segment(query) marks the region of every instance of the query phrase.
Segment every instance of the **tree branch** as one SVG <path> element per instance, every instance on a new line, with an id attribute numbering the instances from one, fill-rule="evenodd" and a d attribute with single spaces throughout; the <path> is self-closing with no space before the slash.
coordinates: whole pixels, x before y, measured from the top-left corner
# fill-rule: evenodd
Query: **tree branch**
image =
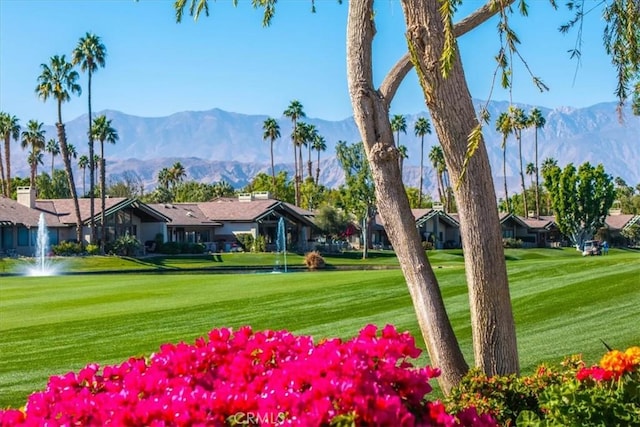
<path id="1" fill-rule="evenodd" d="M 400 58 L 400 59 L 391 69 L 383 81 L 379 91 L 389 106 L 399 86 L 413 66 L 408 52 Z M 471 31 L 491 18 L 499 12 L 501 6 L 494 0 L 489 0 L 486 4 L 476 10 L 468 16 L 454 25 L 454 32 L 457 38 Z M 516 0 L 504 0 L 503 9 L 509 6 Z"/>

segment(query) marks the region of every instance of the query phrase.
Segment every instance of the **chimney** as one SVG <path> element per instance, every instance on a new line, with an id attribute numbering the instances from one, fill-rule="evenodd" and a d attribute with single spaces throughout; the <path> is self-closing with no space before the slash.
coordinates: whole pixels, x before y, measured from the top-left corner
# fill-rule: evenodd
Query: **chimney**
<path id="1" fill-rule="evenodd" d="M 17 202 L 22 205 L 26 206 L 32 209 L 35 208 L 36 194 L 35 188 L 29 187 L 17 187 Z"/>

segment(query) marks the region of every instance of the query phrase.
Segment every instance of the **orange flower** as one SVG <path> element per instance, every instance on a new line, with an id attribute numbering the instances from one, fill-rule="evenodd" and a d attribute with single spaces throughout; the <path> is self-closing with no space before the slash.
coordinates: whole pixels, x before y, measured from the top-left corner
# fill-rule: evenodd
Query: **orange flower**
<path id="1" fill-rule="evenodd" d="M 621 375 L 626 372 L 632 372 L 634 365 L 634 360 L 631 355 L 628 355 L 618 350 L 612 350 L 603 356 L 600 362 L 600 367 L 615 374 L 615 377 L 619 377 Z"/>
<path id="2" fill-rule="evenodd" d="M 632 361 L 632 363 L 637 365 L 640 364 L 640 346 L 632 346 L 634 347 L 629 347 L 625 352 L 625 353 Z"/>

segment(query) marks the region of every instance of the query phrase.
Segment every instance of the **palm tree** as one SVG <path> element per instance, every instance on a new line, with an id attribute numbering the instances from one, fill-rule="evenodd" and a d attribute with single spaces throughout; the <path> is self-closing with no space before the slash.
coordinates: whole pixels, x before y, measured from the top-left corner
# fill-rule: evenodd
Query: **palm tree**
<path id="1" fill-rule="evenodd" d="M 326 151 L 327 145 L 326 147 L 326 142 L 324 137 L 318 134 L 317 134 L 314 139 L 312 143 L 313 144 L 312 148 L 317 151 L 317 158 L 316 177 L 315 181 L 317 186 L 319 184 L 320 166 L 320 152 Z"/>
<path id="2" fill-rule="evenodd" d="M 99 36 L 87 32 L 84 37 L 81 37 L 72 53 L 72 61 L 73 65 L 80 64 L 80 69 L 88 75 L 87 91 L 88 97 L 88 143 L 89 147 L 90 191 L 91 242 L 94 242 L 96 238 L 95 219 L 95 205 L 94 201 L 95 173 L 96 166 L 94 162 L 94 140 L 92 136 L 92 75 L 100 67 L 105 68 L 106 48 L 102 43 Z"/>
<path id="3" fill-rule="evenodd" d="M 534 131 L 535 155 L 535 187 L 536 209 L 536 216 L 539 217 L 540 215 L 540 206 L 539 183 L 538 156 L 538 129 L 543 128 L 546 123 L 546 119 L 542 115 L 541 111 L 537 108 L 533 108 L 530 112 L 529 117 L 529 122 L 530 126 L 534 127 Z"/>
<path id="4" fill-rule="evenodd" d="M 87 155 L 82 155 L 78 160 L 78 166 L 83 172 L 83 195 L 86 196 L 86 176 L 85 178 L 86 173 L 86 169 L 89 165 L 89 159 Z"/>
<path id="5" fill-rule="evenodd" d="M 279 125 L 276 120 L 272 118 L 269 118 L 264 121 L 263 126 L 263 140 L 270 139 L 270 145 L 271 167 L 274 193 L 276 188 L 276 181 L 274 164 L 274 160 L 273 145 L 275 140 L 281 137 Z"/>
<path id="6" fill-rule="evenodd" d="M 94 119 L 92 128 L 91 129 L 91 140 L 98 140 L 100 143 L 100 182 L 101 204 L 101 246 L 103 249 L 106 239 L 105 213 L 106 207 L 106 180 L 104 152 L 104 143 L 107 142 L 113 144 L 115 144 L 119 138 L 117 131 L 111 126 L 111 120 L 107 120 L 106 115 L 100 115 Z"/>
<path id="7" fill-rule="evenodd" d="M 428 156 L 436 173 L 437 179 L 437 183 L 439 198 L 441 203 L 448 209 L 447 197 L 448 193 L 447 189 L 445 187 L 443 178 L 446 168 L 443 151 L 440 145 L 434 145 L 431 149 Z"/>
<path id="8" fill-rule="evenodd" d="M 43 155 L 41 151 L 37 150 L 33 151 L 33 150 L 28 152 L 27 161 L 30 166 L 31 170 L 31 181 L 35 186 L 35 181 L 37 174 L 37 168 L 38 164 L 43 165 Z"/>
<path id="9" fill-rule="evenodd" d="M 529 177 L 530 177 L 531 181 L 531 186 L 535 188 L 536 184 L 533 180 L 536 174 L 536 165 L 532 163 L 534 162 L 528 162 L 526 168 L 526 172 Z M 535 189 L 536 195 L 536 218 L 539 218 L 538 211 L 537 199 L 538 197 L 538 190 L 537 188 Z"/>
<path id="10" fill-rule="evenodd" d="M 73 70 L 73 65 L 65 60 L 65 55 L 59 56 L 55 55 L 50 60 L 50 64 L 41 64 L 42 73 L 38 78 L 38 85 L 35 90 L 37 95 L 44 101 L 52 97 L 57 101 L 58 122 L 56 124 L 61 152 L 63 158 L 69 186 L 73 200 L 76 219 L 76 238 L 78 242 L 83 243 L 82 236 L 82 220 L 78 200 L 77 192 L 74 181 L 66 137 L 65 127 L 62 121 L 62 103 L 70 100 L 70 94 L 81 94 L 81 88 L 77 81 L 79 77 L 78 73 Z"/>
<path id="11" fill-rule="evenodd" d="M 68 149 L 69 159 L 77 159 L 78 155 L 75 145 L 69 143 L 68 145 L 67 143 Z"/>
<path id="12" fill-rule="evenodd" d="M 408 158 L 408 151 L 406 146 L 404 145 L 399 145 L 398 148 L 398 160 L 399 164 L 400 176 L 402 176 L 404 159 Z"/>
<path id="13" fill-rule="evenodd" d="M 167 190 L 169 189 L 169 185 L 171 180 L 169 168 L 163 168 L 159 171 L 158 176 L 158 184 L 163 188 Z"/>
<path id="14" fill-rule="evenodd" d="M 424 147 L 424 136 L 427 134 L 431 134 L 431 129 L 429 121 L 423 117 L 419 117 L 416 122 L 414 126 L 414 131 L 415 135 L 421 138 L 420 165 L 419 192 L 418 206 L 422 206 L 423 173 Z"/>
<path id="15" fill-rule="evenodd" d="M 308 149 L 308 160 L 307 164 L 308 168 L 308 177 L 313 178 L 311 154 L 313 142 L 319 134 L 315 125 L 308 124 L 307 130 L 306 139 L 305 143 Z"/>
<path id="16" fill-rule="evenodd" d="M 169 170 L 169 174 L 170 182 L 172 185 L 172 189 L 174 190 L 178 183 L 182 182 L 185 176 L 186 176 L 186 172 L 183 165 L 179 162 L 175 162 Z"/>
<path id="17" fill-rule="evenodd" d="M 529 125 L 529 119 L 523 110 L 520 108 L 515 107 L 510 109 L 512 123 L 518 143 L 520 173 L 522 194 L 523 199 L 524 213 L 526 219 L 528 216 L 528 207 L 525 183 L 523 162 L 522 153 L 522 130 L 527 128 Z"/>
<path id="18" fill-rule="evenodd" d="M 28 163 L 31 167 L 30 182 L 30 187 L 35 188 L 36 182 L 35 180 L 37 175 L 37 154 L 44 150 L 45 146 L 45 130 L 42 129 L 43 123 L 31 119 L 27 124 L 26 130 L 22 132 L 21 139 L 21 147 L 24 149 L 31 148 L 28 157 Z"/>
<path id="19" fill-rule="evenodd" d="M 53 179 L 54 167 L 54 162 L 55 156 L 59 155 L 60 153 L 60 148 L 58 142 L 53 138 L 46 142 L 47 143 L 45 148 L 48 153 L 51 154 L 51 176 Z"/>
<path id="20" fill-rule="evenodd" d="M 506 155 L 507 139 L 510 133 L 512 133 L 513 129 L 511 118 L 509 114 L 503 111 L 498 117 L 496 121 L 496 130 L 501 133 L 503 137 L 501 146 L 503 155 L 503 167 L 504 185 L 505 199 L 507 210 L 507 212 L 511 212 L 510 202 L 508 195 L 508 189 L 506 171 Z"/>
<path id="21" fill-rule="evenodd" d="M 0 132 L 5 144 L 4 148 L 6 167 L 6 174 L 5 185 L 3 188 L 5 196 L 10 198 L 11 194 L 11 172 L 10 149 L 10 144 L 12 137 L 16 142 L 20 137 L 20 130 L 19 119 L 15 116 L 11 116 L 10 114 L 2 112 L 0 115 Z"/>
<path id="22" fill-rule="evenodd" d="M 297 153 L 298 147 L 296 143 L 295 136 L 297 132 L 297 119 L 307 117 L 303 110 L 303 105 L 297 100 L 293 100 L 288 107 L 283 113 L 284 116 L 290 118 L 293 124 L 292 137 L 292 142 L 294 149 L 294 172 L 295 203 L 298 207 L 300 204 L 300 187 L 301 175 L 298 169 L 298 157 Z"/>

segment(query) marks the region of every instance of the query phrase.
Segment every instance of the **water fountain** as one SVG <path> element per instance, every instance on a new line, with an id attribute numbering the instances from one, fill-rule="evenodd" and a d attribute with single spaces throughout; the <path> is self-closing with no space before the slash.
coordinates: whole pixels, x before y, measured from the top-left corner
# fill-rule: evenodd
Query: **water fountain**
<path id="1" fill-rule="evenodd" d="M 57 272 L 55 268 L 48 257 L 49 245 L 49 236 L 44 215 L 42 212 L 39 218 L 37 234 L 35 260 L 34 265 L 28 269 L 28 276 L 48 276 L 53 275 Z"/>
<path id="2" fill-rule="evenodd" d="M 287 273 L 286 243 L 286 230 L 285 225 L 284 218 L 281 217 L 278 222 L 277 230 L 276 243 L 276 264 L 274 267 L 274 272 L 282 272 L 281 268 L 284 268 L 284 272 Z"/>

